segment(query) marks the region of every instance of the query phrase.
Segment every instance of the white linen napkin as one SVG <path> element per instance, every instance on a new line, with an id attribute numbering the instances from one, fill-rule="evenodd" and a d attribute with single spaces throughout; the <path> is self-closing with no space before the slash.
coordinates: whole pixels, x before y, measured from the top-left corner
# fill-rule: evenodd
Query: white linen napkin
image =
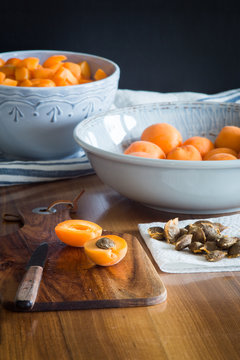
<path id="1" fill-rule="evenodd" d="M 236 258 L 224 258 L 216 262 L 208 262 L 202 254 L 193 254 L 187 249 L 180 251 L 175 250 L 175 246 L 164 241 L 155 240 L 149 236 L 147 229 L 152 226 L 159 226 L 164 227 L 165 223 L 161 222 L 154 222 L 152 223 L 146 223 L 138 225 L 140 233 L 158 266 L 163 272 L 172 273 L 194 273 L 213 272 L 217 272 L 240 271 L 240 257 Z M 222 233 L 227 235 L 240 237 L 240 214 L 233 214 L 235 215 L 224 216 L 216 218 L 208 218 L 207 220 L 214 222 L 218 222 L 229 227 L 222 232 Z M 200 219 L 192 219 L 186 220 L 179 221 L 179 227 L 183 227 Z"/>
<path id="2" fill-rule="evenodd" d="M 14 160 L 10 161 L 0 156 L 0 186 L 6 186 L 42 182 L 78 177 L 95 173 L 84 152 L 80 150 L 80 151 L 73 155 L 64 159 L 48 161 L 22 161 Z M 183 101 L 204 101 L 227 102 L 240 102 L 240 89 L 230 90 L 213 95 L 209 95 L 201 93 L 191 92 L 167 93 L 162 93 L 147 91 L 121 90 L 120 88 L 117 92 L 112 109 L 117 108 L 121 108 L 138 104 L 160 102 Z"/>

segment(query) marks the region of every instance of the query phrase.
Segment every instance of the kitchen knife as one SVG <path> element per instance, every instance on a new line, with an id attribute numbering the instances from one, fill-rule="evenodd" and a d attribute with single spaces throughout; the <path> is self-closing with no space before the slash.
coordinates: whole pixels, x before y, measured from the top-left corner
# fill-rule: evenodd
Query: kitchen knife
<path id="1" fill-rule="evenodd" d="M 25 310 L 30 310 L 34 305 L 37 295 L 42 276 L 43 269 L 45 262 L 47 258 L 48 248 L 48 243 L 41 243 L 33 253 L 26 267 L 27 270 L 18 288 L 15 299 L 15 304 L 18 309 Z"/>

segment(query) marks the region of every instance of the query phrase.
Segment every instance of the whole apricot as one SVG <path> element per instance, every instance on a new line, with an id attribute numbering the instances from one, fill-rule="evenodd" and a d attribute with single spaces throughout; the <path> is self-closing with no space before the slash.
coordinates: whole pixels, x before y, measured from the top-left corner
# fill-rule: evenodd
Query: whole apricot
<path id="1" fill-rule="evenodd" d="M 218 153 L 214 154 L 208 158 L 208 161 L 212 161 L 229 160 L 237 160 L 237 157 L 231 154 L 223 153 Z"/>
<path id="2" fill-rule="evenodd" d="M 225 147 L 230 148 L 238 152 L 240 151 L 240 127 L 234 126 L 226 126 L 222 128 L 217 137 L 215 142 L 215 146 L 218 147 Z"/>
<path id="3" fill-rule="evenodd" d="M 133 153 L 145 153 L 149 155 L 150 156 L 145 156 L 143 157 L 148 157 L 161 159 L 165 159 L 167 157 L 166 156 L 162 149 L 157 145 L 151 142 L 147 141 L 143 141 L 139 140 L 140 141 L 135 141 L 129 145 L 127 149 L 124 152 L 124 154 L 129 155 L 133 155 Z M 140 156 L 139 154 L 136 156 Z"/>
<path id="4" fill-rule="evenodd" d="M 167 159 L 170 160 L 180 160 L 197 161 L 201 161 L 202 159 L 200 152 L 192 145 L 183 145 L 175 148 L 167 154 Z"/>
<path id="5" fill-rule="evenodd" d="M 235 150 L 228 148 L 215 148 L 211 150 L 203 157 L 203 160 L 208 160 L 211 156 L 215 154 L 222 153 L 230 154 L 236 157 L 237 157 L 237 152 Z"/>
<path id="6" fill-rule="evenodd" d="M 159 123 L 151 125 L 144 130 L 141 136 L 141 140 L 153 142 L 161 148 L 165 154 L 167 154 L 176 147 L 181 145 L 182 143 L 182 136 L 180 132 L 173 126 L 171 124 L 165 123 Z"/>
<path id="7" fill-rule="evenodd" d="M 207 153 L 214 148 L 214 146 L 213 142 L 209 139 L 205 137 L 198 136 L 194 136 L 189 138 L 182 144 L 185 145 L 192 145 L 198 149 L 202 157 L 204 157 L 206 154 Z"/>

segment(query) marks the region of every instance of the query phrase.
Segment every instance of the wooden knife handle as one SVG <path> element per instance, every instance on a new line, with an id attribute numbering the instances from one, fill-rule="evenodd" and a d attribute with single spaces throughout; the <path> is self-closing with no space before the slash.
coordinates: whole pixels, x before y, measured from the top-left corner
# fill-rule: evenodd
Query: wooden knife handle
<path id="1" fill-rule="evenodd" d="M 34 305 L 37 295 L 40 283 L 42 276 L 43 268 L 40 266 L 31 266 L 27 271 L 24 276 L 18 288 L 15 300 L 16 307 L 22 310 L 30 310 Z"/>

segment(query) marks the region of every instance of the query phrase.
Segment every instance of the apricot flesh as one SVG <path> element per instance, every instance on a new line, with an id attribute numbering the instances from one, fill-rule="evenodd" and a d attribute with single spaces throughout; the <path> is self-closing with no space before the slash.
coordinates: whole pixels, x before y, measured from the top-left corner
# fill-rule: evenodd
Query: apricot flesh
<path id="1" fill-rule="evenodd" d="M 125 239 L 119 236 L 115 235 L 104 235 L 88 241 L 84 244 L 84 250 L 87 256 L 96 264 L 102 266 L 109 266 L 114 265 L 120 262 L 125 256 L 127 252 L 128 247 L 127 243 Z M 114 246 L 109 248 L 104 249 L 100 248 L 96 245 L 98 240 L 102 238 L 107 238 L 114 243 Z"/>

